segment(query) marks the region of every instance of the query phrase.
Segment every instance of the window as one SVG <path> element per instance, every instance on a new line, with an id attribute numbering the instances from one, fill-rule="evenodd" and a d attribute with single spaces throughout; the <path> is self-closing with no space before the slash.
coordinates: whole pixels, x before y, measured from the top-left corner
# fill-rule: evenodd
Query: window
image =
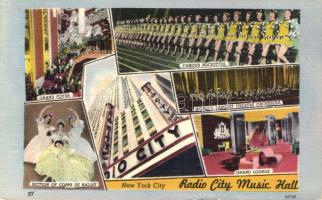
<path id="1" fill-rule="evenodd" d="M 139 123 L 138 117 L 137 116 L 133 118 L 133 120 L 134 126 Z"/>
<path id="2" fill-rule="evenodd" d="M 153 126 L 154 128 L 154 125 L 151 119 L 152 118 L 147 118 L 149 119 L 145 120 L 146 125 L 148 130 L 152 128 Z"/>
<path id="3" fill-rule="evenodd" d="M 123 117 L 122 117 L 121 121 L 122 119 L 122 124 L 125 124 L 126 122 L 125 116 Z"/>
<path id="4" fill-rule="evenodd" d="M 143 103 L 139 104 L 140 111 L 141 109 L 142 111 L 145 107 Z"/>
<path id="5" fill-rule="evenodd" d="M 118 139 L 118 135 L 117 131 L 114 135 L 114 141 L 117 141 Z"/>
<path id="6" fill-rule="evenodd" d="M 145 108 L 142 112 L 143 118 L 145 118 L 149 115 L 146 109 Z"/>
<path id="7" fill-rule="evenodd" d="M 118 143 L 115 143 L 113 147 L 113 151 L 115 155 L 118 151 Z"/>
<path id="8" fill-rule="evenodd" d="M 123 148 L 127 146 L 128 144 L 128 137 L 126 136 L 122 138 L 122 146 Z"/>
<path id="9" fill-rule="evenodd" d="M 125 123 L 126 119 L 124 118 L 126 118 L 125 113 L 124 111 L 121 115 L 121 118 L 122 124 Z"/>
<path id="10" fill-rule="evenodd" d="M 135 131 L 136 137 L 138 137 L 142 135 L 142 131 L 140 126 L 139 125 L 136 129 L 135 127 Z"/>
<path id="11" fill-rule="evenodd" d="M 126 124 L 125 123 L 122 127 L 122 136 L 125 132 L 126 134 L 127 128 Z"/>

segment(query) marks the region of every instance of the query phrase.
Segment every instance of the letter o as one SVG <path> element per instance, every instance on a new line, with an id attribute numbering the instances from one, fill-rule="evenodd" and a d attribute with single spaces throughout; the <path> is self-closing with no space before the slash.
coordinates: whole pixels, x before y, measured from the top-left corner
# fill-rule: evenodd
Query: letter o
<path id="1" fill-rule="evenodd" d="M 120 161 L 120 163 L 118 165 L 118 169 L 119 173 L 122 173 L 126 170 L 127 164 L 125 160 L 124 160 Z"/>

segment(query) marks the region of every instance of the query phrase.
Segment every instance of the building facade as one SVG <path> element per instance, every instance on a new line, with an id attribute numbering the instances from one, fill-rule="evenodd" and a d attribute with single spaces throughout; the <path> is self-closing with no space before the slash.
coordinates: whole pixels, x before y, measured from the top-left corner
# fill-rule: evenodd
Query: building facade
<path id="1" fill-rule="evenodd" d="M 166 94 L 164 94 L 156 79 L 146 82 L 143 86 L 135 84 L 129 77 L 121 76 L 116 79 L 98 95 L 90 108 L 89 115 L 98 150 L 99 151 L 103 170 L 106 179 L 115 178 L 128 178 L 144 176 L 145 173 L 150 173 L 155 168 L 187 151 L 196 145 L 193 129 L 190 118 L 186 116 L 178 116 L 173 103 Z M 197 150 L 195 149 L 194 156 L 199 162 L 187 167 L 198 168 L 198 170 L 192 169 L 193 173 L 202 174 L 201 165 L 198 156 Z M 166 172 L 160 174 L 166 176 Z M 112 116 L 113 120 L 110 120 Z"/>

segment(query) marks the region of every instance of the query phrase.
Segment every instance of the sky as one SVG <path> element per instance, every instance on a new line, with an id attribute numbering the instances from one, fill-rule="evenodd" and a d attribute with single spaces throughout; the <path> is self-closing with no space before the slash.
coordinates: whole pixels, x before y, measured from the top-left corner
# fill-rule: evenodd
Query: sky
<path id="1" fill-rule="evenodd" d="M 84 102 L 86 109 L 90 108 L 98 93 L 108 86 L 108 84 L 116 78 L 117 74 L 117 67 L 116 62 L 114 54 L 113 56 L 109 56 L 102 59 L 98 59 L 97 61 L 90 62 L 85 64 L 84 81 L 84 91 L 83 96 Z M 134 84 L 140 89 L 145 83 L 150 82 L 155 78 L 154 74 L 148 73 L 150 74 L 144 74 L 122 75 L 127 76 L 131 78 Z"/>
<path id="2" fill-rule="evenodd" d="M 85 64 L 84 85 L 84 94 L 83 92 L 84 98 L 84 102 L 87 109 L 88 109 L 94 100 L 98 92 L 99 92 L 107 86 L 117 75 L 117 67 L 116 62 L 114 54 L 113 56 L 109 56 L 99 60 Z"/>

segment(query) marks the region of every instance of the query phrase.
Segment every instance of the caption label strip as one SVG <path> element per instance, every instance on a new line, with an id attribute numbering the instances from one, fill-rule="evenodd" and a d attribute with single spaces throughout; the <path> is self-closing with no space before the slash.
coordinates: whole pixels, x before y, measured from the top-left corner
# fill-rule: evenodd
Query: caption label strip
<path id="1" fill-rule="evenodd" d="M 287 175 L 268 175 L 254 176 L 220 177 L 211 177 L 189 178 L 173 178 L 153 180 L 111 180 L 105 182 L 106 186 L 110 190 L 118 190 L 122 189 L 131 190 L 190 190 L 221 191 L 242 191 L 251 192 L 255 191 L 270 192 L 294 192 L 298 191 L 299 187 L 298 182 L 298 174 L 289 174 Z"/>

